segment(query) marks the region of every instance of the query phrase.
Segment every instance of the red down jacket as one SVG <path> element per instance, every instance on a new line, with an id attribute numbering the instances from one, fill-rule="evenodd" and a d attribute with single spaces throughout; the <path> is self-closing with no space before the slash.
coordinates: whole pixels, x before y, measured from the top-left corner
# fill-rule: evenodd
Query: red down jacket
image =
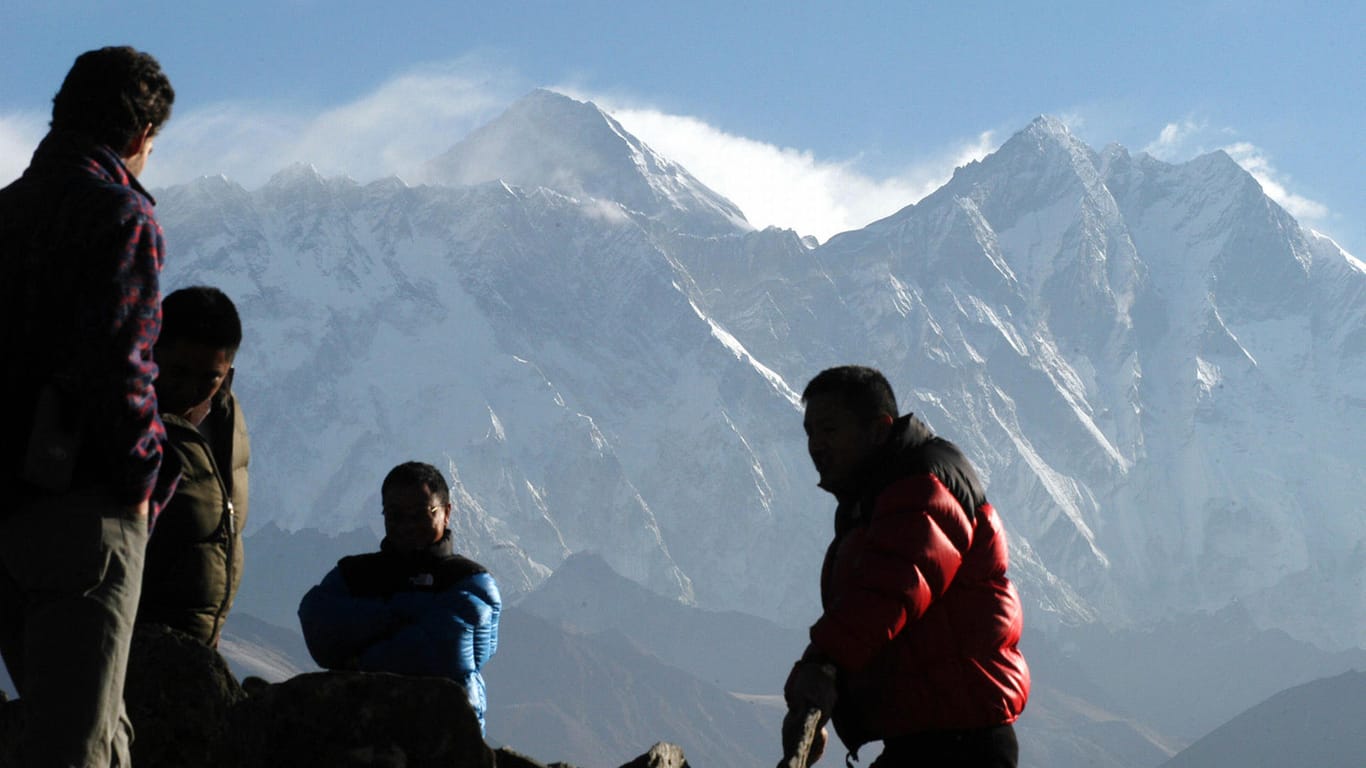
<path id="1" fill-rule="evenodd" d="M 836 514 L 836 535 L 826 553 L 820 582 L 824 613 L 809 632 L 815 649 L 834 661 L 839 670 L 839 699 L 832 719 L 848 746 L 929 730 L 982 728 L 1014 722 L 1024 708 L 1030 688 L 1029 669 L 1017 646 L 1022 630 L 1022 608 L 1007 574 L 1007 539 L 971 465 L 953 444 L 934 436 L 921 421 L 907 415 L 896 421 L 890 445 L 867 470 L 858 498 L 842 498 Z"/>

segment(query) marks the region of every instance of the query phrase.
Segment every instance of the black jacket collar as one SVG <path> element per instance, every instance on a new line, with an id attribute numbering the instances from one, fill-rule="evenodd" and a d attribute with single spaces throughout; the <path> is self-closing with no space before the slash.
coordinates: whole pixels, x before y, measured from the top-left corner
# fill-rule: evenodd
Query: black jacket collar
<path id="1" fill-rule="evenodd" d="M 380 551 L 387 559 L 410 562 L 419 567 L 440 562 L 453 556 L 453 542 L 451 532 L 448 528 L 440 539 L 422 549 L 414 551 L 407 551 L 395 549 L 390 543 L 387 537 L 382 540 L 380 546 Z"/>

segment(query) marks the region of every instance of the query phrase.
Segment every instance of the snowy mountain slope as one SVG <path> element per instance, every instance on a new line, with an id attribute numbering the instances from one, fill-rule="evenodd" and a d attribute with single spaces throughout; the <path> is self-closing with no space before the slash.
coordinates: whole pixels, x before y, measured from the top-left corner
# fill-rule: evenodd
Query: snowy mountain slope
<path id="1" fill-rule="evenodd" d="M 256 428 L 255 515 L 289 527 L 378 525 L 377 483 L 390 465 L 413 456 L 443 462 L 456 480 L 462 537 L 515 589 L 532 587 L 572 551 L 596 550 L 618 571 L 666 595 L 800 625 L 815 614 L 815 571 L 828 533 L 830 500 L 814 489 L 794 392 L 826 365 L 863 361 L 886 370 L 903 401 L 974 457 L 1013 537 L 1014 574 L 1031 606 L 1030 620 L 1121 624 L 1242 599 L 1263 623 L 1330 644 L 1357 645 L 1366 632 L 1361 502 L 1366 480 L 1349 440 L 1363 423 L 1363 267 L 1323 237 L 1302 232 L 1229 158 L 1215 154 L 1178 166 L 1083 145 L 1059 122 L 1043 117 L 919 204 L 814 249 L 792 232 L 743 228 L 716 195 L 690 183 L 658 196 L 662 178 L 683 179 L 660 159 L 639 161 L 644 148 L 592 106 L 538 92 L 432 165 L 475 185 L 410 187 L 395 179 L 362 186 L 294 167 L 254 192 L 211 178 L 158 195 L 172 250 L 166 283 L 215 282 L 240 301 L 247 326 L 238 384 Z"/>
<path id="2" fill-rule="evenodd" d="M 791 235 L 783 247 L 750 243 L 719 254 L 704 243 L 679 251 L 700 305 L 788 379 L 841 360 L 871 360 L 889 373 L 904 402 L 968 449 L 988 477 L 989 491 L 1015 534 L 1018 577 L 1038 599 L 1053 575 L 1066 580 L 1049 609 L 1073 617 L 1099 611 L 1121 622 L 1252 598 L 1261 621 L 1331 645 L 1359 645 L 1366 633 L 1363 573 L 1362 459 L 1352 440 L 1364 419 L 1360 371 L 1364 273 L 1360 263 L 1320 236 L 1304 232 L 1221 152 L 1175 167 L 1113 148 L 1093 153 L 1054 119 L 1040 118 L 988 158 L 961 169 L 945 187 L 913 207 L 808 252 Z M 1303 587 L 1311 582 L 1320 599 L 1305 600 Z"/>
<path id="3" fill-rule="evenodd" d="M 769 507 L 776 485 L 791 497 L 789 473 L 809 470 L 799 442 L 773 439 L 758 422 L 800 429 L 790 394 L 717 338 L 717 332 L 674 287 L 669 269 L 640 226 L 627 217 L 602 218 L 602 207 L 543 189 L 526 191 L 496 183 L 458 189 L 324 181 L 305 168 L 285 171 L 260 191 L 245 194 L 210 178 L 163 194 L 163 224 L 179 241 L 181 260 L 167 271 L 167 287 L 210 281 L 239 299 L 248 333 L 238 360 L 238 387 L 252 416 L 258 469 L 253 474 L 258 519 L 337 530 L 378 521 L 378 482 L 391 465 L 415 456 L 446 465 L 455 480 L 458 531 L 514 590 L 531 587 L 572 551 L 599 550 L 614 568 L 664 594 L 722 605 L 758 604 L 793 614 L 810 614 L 811 594 L 795 588 L 797 572 L 819 555 L 819 515 L 807 515 L 802 561 L 784 557 L 781 521 Z M 749 557 L 778 562 L 784 579 L 750 580 Z M 237 206 L 234 218 L 224 217 L 213 195 Z"/>
<path id="4" fill-rule="evenodd" d="M 588 418 L 571 409 L 536 365 L 501 350 L 482 309 L 453 276 L 457 269 L 475 280 L 487 277 L 478 264 L 451 264 L 440 222 L 428 218 L 434 210 L 484 211 L 516 197 L 499 185 L 471 190 L 409 212 L 404 206 L 407 187 L 380 184 L 366 188 L 318 179 L 309 169 L 292 169 L 252 196 L 243 218 L 181 250 L 183 269 L 169 272 L 173 283 L 215 282 L 237 298 L 249 330 L 237 362 L 239 391 L 262 415 L 254 419 L 254 442 L 267 465 L 253 474 L 254 492 L 268 518 L 294 528 L 313 520 L 332 531 L 378 521 L 378 485 L 389 466 L 412 457 L 443 464 L 467 453 L 475 469 L 492 455 L 497 470 L 472 479 L 454 467 L 462 524 L 479 530 L 500 573 L 522 573 L 527 583 L 541 579 L 562 556 L 600 540 L 596 529 L 611 525 L 636 561 L 614 560 L 614 565 L 663 593 L 689 597 L 688 581 L 671 562 L 649 511 Z M 236 257 L 250 266 L 233 274 L 205 273 L 204 266 L 229 237 Z M 543 498 L 565 496 L 562 516 L 580 516 L 566 533 L 544 515 Z M 485 515 L 480 489 L 498 494 L 498 518 Z M 163 205 L 172 213 L 176 196 L 200 194 L 204 182 L 176 191 Z M 535 430 L 538 439 L 506 441 L 525 432 Z M 164 216 L 168 230 L 178 227 L 174 214 Z M 216 219 L 212 206 L 195 210 Z M 191 231 L 206 224 L 191 216 Z M 528 478 L 523 464 L 536 468 Z"/>

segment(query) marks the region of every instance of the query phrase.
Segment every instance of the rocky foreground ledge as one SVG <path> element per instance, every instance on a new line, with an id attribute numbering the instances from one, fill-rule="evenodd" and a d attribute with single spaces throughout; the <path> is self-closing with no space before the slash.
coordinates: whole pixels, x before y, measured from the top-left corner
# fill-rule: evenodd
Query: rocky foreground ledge
<path id="1" fill-rule="evenodd" d="M 274 685 L 249 677 L 245 686 L 237 681 L 220 655 L 191 639 L 161 626 L 137 630 L 124 695 L 136 733 L 133 755 L 136 768 L 272 768 L 283 765 L 346 768 L 573 768 L 561 762 L 546 766 L 507 748 L 492 749 L 485 743 L 462 688 L 451 680 L 353 672 L 322 672 L 303 674 Z M 0 766 L 17 764 L 14 735 L 21 712 L 20 702 L 0 702 Z M 621 768 L 685 768 L 688 764 L 679 747 L 661 742 Z"/>

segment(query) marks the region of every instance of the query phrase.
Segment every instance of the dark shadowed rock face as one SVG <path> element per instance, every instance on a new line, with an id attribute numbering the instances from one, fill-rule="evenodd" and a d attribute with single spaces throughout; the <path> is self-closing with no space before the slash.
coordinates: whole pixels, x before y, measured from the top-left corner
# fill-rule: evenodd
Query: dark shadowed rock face
<path id="1" fill-rule="evenodd" d="M 624 765 L 620 768 L 690 768 L 681 748 L 676 745 L 662 742 L 654 745 L 647 753 Z"/>
<path id="2" fill-rule="evenodd" d="M 133 755 L 135 764 L 141 766 L 222 766 L 227 736 L 226 725 L 231 709 L 245 699 L 245 694 L 220 655 L 191 637 L 162 626 L 138 626 L 133 637 L 125 686 L 125 701 L 135 732 Z"/>
<path id="3" fill-rule="evenodd" d="M 478 724 L 461 685 L 447 679 L 350 672 L 321 672 L 302 675 L 268 687 L 233 711 L 231 726 L 236 763 L 241 768 L 278 765 L 374 766 L 464 768 L 492 768 L 493 754 L 483 741 Z"/>
<path id="4" fill-rule="evenodd" d="M 654 745 L 644 754 L 623 765 L 619 768 L 691 768 L 685 757 L 681 747 L 667 742 L 659 742 Z M 568 763 L 556 762 L 548 765 L 538 762 L 508 747 L 502 747 L 495 751 L 495 763 L 498 768 L 578 768 Z"/>
<path id="5" fill-rule="evenodd" d="M 255 679 L 248 695 L 216 652 L 179 633 L 160 627 L 140 628 L 135 635 L 124 699 L 135 728 L 134 759 L 139 768 L 198 766 L 204 768 L 266 768 L 270 766 L 393 766 L 397 768 L 488 768 L 495 764 L 461 686 L 451 680 L 348 672 L 325 672 L 302 675 L 272 686 Z"/>
<path id="6" fill-rule="evenodd" d="M 135 731 L 134 761 L 138 768 L 273 768 L 279 766 L 359 768 L 574 768 L 561 762 L 545 766 L 504 747 L 495 754 L 485 743 L 463 687 L 447 679 L 353 672 L 321 672 L 299 675 L 276 685 L 250 677 L 245 688 L 235 679 L 221 655 L 187 636 L 164 627 L 141 627 L 135 632 L 124 696 Z M 23 702 L 0 699 L 0 767 L 17 764 L 17 738 Z M 681 748 L 663 742 L 627 765 L 631 768 L 687 768 Z"/>

